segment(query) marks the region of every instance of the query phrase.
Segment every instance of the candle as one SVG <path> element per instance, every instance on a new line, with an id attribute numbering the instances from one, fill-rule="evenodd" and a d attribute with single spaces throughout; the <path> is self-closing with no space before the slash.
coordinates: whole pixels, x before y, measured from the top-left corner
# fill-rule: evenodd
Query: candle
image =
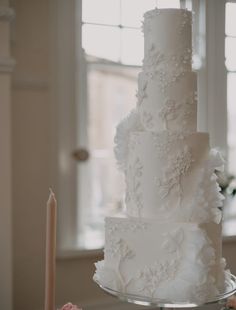
<path id="1" fill-rule="evenodd" d="M 46 257 L 45 280 L 45 310 L 55 310 L 55 282 L 56 260 L 56 220 L 57 204 L 55 196 L 50 188 L 50 193 L 49 198 L 47 203 L 47 207 L 46 230 Z"/>

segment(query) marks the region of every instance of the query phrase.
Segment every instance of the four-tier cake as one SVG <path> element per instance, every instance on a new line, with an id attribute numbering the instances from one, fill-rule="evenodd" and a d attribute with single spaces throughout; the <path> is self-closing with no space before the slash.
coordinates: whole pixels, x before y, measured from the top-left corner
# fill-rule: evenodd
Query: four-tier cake
<path id="1" fill-rule="evenodd" d="M 124 172 L 126 183 L 125 211 L 123 217 L 106 217 L 105 222 L 105 259 L 97 263 L 94 279 L 106 287 L 117 291 L 146 297 L 166 299 L 175 302 L 203 302 L 219 293 L 224 286 L 226 274 L 221 251 L 221 212 L 222 200 L 215 172 L 223 169 L 223 162 L 219 153 L 209 148 L 209 134 L 197 131 L 197 74 L 192 71 L 192 13 L 183 9 L 155 9 L 145 13 L 143 26 L 144 38 L 144 54 L 143 67 L 138 79 L 137 106 L 118 126 L 115 138 L 115 153 L 119 167 Z"/>

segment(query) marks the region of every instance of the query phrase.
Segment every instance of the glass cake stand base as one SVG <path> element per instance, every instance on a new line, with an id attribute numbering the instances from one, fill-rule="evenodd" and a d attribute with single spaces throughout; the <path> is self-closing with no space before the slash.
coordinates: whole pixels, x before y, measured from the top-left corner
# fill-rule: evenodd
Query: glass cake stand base
<path id="1" fill-rule="evenodd" d="M 208 300 L 203 304 L 199 304 L 187 302 L 174 302 L 162 299 L 151 298 L 119 292 L 104 286 L 98 281 L 94 281 L 99 285 L 101 289 L 113 296 L 118 298 L 123 301 L 139 305 L 153 307 L 157 307 L 162 309 L 165 308 L 191 308 L 198 307 L 211 304 L 216 304 L 216 303 L 224 305 L 226 302 L 226 300 L 236 292 L 236 278 L 232 273 L 226 283 L 225 290 L 215 297 Z M 228 308 L 223 308 L 226 309 Z"/>

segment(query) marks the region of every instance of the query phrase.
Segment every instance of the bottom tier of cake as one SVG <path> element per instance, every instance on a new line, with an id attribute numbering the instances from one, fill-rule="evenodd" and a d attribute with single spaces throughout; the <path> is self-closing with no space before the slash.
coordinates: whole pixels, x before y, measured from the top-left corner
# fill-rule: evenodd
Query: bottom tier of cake
<path id="1" fill-rule="evenodd" d="M 166 299 L 173 302 L 190 302 L 201 303 L 218 294 L 223 289 L 225 281 L 225 265 L 224 261 L 221 257 L 221 225 L 212 223 L 205 224 L 187 223 L 158 222 L 153 220 L 130 218 L 122 218 L 108 217 L 105 222 L 105 253 L 104 260 L 96 263 L 96 272 L 94 278 L 106 287 L 117 291 L 146 297 Z"/>

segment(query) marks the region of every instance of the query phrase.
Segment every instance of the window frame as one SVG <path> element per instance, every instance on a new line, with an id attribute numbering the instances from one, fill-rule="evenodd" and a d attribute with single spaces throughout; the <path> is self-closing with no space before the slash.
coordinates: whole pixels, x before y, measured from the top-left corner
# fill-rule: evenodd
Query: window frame
<path id="1" fill-rule="evenodd" d="M 227 68 L 226 66 L 227 81 L 228 80 L 229 74 L 233 74 L 236 75 L 236 68 L 232 70 L 228 69 Z M 228 38 L 234 38 L 232 39 L 236 40 L 236 35 L 233 36 L 229 35 L 228 36 L 225 32 L 225 39 Z M 229 3 L 236 3 L 236 0 L 226 0 L 225 2 L 226 4 Z M 231 146 L 230 141 L 228 141 L 228 150 L 232 149 L 230 150 L 234 149 L 234 145 L 232 148 L 232 144 Z M 234 175 L 234 171 L 233 173 L 232 170 L 229 169 L 229 173 L 230 175 Z M 227 99 L 228 101 L 228 98 Z"/>
<path id="2" fill-rule="evenodd" d="M 50 77 L 51 91 L 50 95 L 51 103 L 51 151 L 50 182 L 58 198 L 58 202 L 57 251 L 59 256 L 66 252 L 70 252 L 76 248 L 77 224 L 76 220 L 77 214 L 77 178 L 76 176 L 77 164 L 72 155 L 73 151 L 77 148 L 78 144 L 76 132 L 81 132 L 81 125 L 76 122 L 77 114 L 80 108 L 77 103 L 82 102 L 80 95 L 81 93 L 77 86 L 83 87 L 78 81 L 80 81 L 80 72 L 82 52 L 81 45 L 81 0 L 73 0 L 69 1 L 59 0 L 50 0 L 50 15 L 51 27 L 50 37 L 51 41 L 50 66 L 51 75 Z"/>
<path id="3" fill-rule="evenodd" d="M 227 74 L 225 66 L 224 36 L 225 22 L 225 0 L 194 0 L 192 3 L 192 10 L 199 13 L 194 15 L 195 21 L 193 32 L 195 42 L 201 41 L 201 45 L 195 46 L 193 51 L 198 55 L 201 64 L 199 69 L 197 70 L 198 76 L 198 131 L 208 132 L 210 137 L 210 146 L 219 148 L 227 158 L 227 79 L 226 81 Z M 199 39 L 195 39 L 197 35 Z"/>

